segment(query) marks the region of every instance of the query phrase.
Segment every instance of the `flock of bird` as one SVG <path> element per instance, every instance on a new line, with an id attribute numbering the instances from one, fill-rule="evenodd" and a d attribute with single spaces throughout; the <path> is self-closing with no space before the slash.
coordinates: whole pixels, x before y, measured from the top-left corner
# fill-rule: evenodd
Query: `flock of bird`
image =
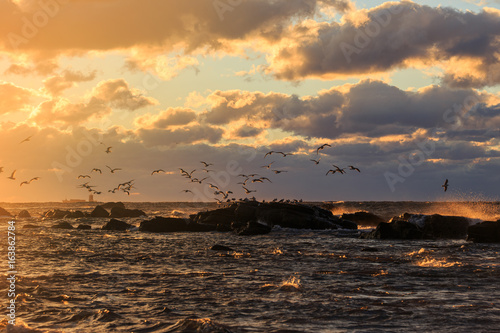
<path id="1" fill-rule="evenodd" d="M 212 182 L 209 182 L 211 175 L 215 170 L 208 168 L 215 165 L 204 161 L 199 161 L 203 166 L 200 172 L 204 172 L 204 177 L 200 176 L 195 177 L 194 174 L 197 170 L 196 168 L 189 172 L 182 168 L 179 168 L 182 177 L 186 178 L 191 183 L 206 184 L 213 192 L 214 198 L 218 203 L 236 201 L 234 197 L 230 198 L 230 194 L 234 194 L 231 190 L 224 191 Z M 245 194 L 248 195 L 258 191 L 255 189 L 250 189 L 248 185 L 257 183 L 272 182 L 268 177 L 260 175 L 256 173 L 250 174 L 239 174 L 238 177 L 243 178 L 236 184 L 240 185 Z M 107 191 L 114 194 L 115 192 L 120 191 L 129 195 L 134 187 L 134 179 L 123 183 L 120 183 L 115 187 Z M 346 174 L 346 169 L 360 173 L 360 169 L 352 165 L 342 168 L 336 165 L 332 164 L 333 167 L 326 172 L 326 176 L 337 173 L 342 174 Z M 327 147 L 331 147 L 331 144 L 324 143 L 316 149 L 317 158 L 312 158 L 309 160 L 318 166 L 321 161 L 321 156 L 318 154 Z M 287 172 L 289 170 L 281 170 L 272 166 L 277 161 L 273 161 L 260 167 L 263 169 L 269 170 L 276 175 Z M 76 187 L 83 188 L 89 192 L 98 195 L 103 193 L 95 189 L 97 186 L 89 184 L 91 181 L 80 184 Z M 94 173 L 102 175 L 103 171 L 99 168 L 94 168 L 87 174 L 79 174 L 76 179 L 91 179 Z M 284 157 L 295 155 L 292 153 L 287 153 L 280 151 L 269 151 L 263 157 L 265 160 L 268 156 L 277 155 Z M 20 182 L 20 187 L 24 185 L 28 185 L 35 181 L 39 181 L 40 177 L 34 177 Z M 122 168 L 115 168 L 105 165 L 112 175 Z M 162 169 L 156 169 L 151 172 L 151 176 L 162 173 L 167 173 Z M 16 180 L 16 174 L 17 170 L 13 170 L 11 175 L 6 178 L 12 180 Z M 108 146 L 104 151 L 107 155 L 112 152 L 112 146 Z M 19 142 L 19 144 L 30 141 L 33 136 L 30 136 Z M 446 192 L 448 188 L 448 178 L 442 186 Z M 195 194 L 189 189 L 181 190 L 181 192 Z M 0 167 L 0 173 L 4 172 L 4 167 Z M 277 202 L 277 199 L 272 200 Z"/>
<path id="2" fill-rule="evenodd" d="M 219 203 L 235 201 L 237 199 L 233 197 L 229 197 L 230 194 L 234 194 L 233 191 L 224 191 L 214 184 L 210 182 L 210 175 L 206 177 L 195 176 L 196 169 L 189 171 L 189 172 L 182 168 L 179 168 L 181 176 L 187 179 L 191 183 L 197 183 L 202 184 L 205 182 L 209 189 L 213 190 L 214 199 Z M 254 188 L 250 188 L 250 184 L 263 183 L 272 183 L 271 179 L 256 173 L 250 174 L 239 174 L 241 181 L 237 182 L 246 195 L 256 192 L 258 191 Z M 351 165 L 345 168 L 341 168 L 335 165 L 331 165 L 336 169 L 329 169 L 326 175 L 338 173 L 342 174 L 346 173 L 345 169 L 361 172 L 359 168 Z M 268 170 L 277 175 L 289 171 L 272 167 L 276 161 L 273 161 L 260 167 L 267 170 Z M 280 151 L 268 151 L 263 158 L 265 159 L 269 156 L 276 155 L 280 155 L 283 157 L 294 155 L 293 153 L 288 153 Z M 208 163 L 204 161 L 200 161 L 204 168 L 200 171 L 209 173 L 215 170 L 206 169 L 214 164 L 212 163 Z M 332 147 L 328 144 L 324 144 L 316 149 L 316 155 L 319 155 L 319 152 L 327 147 Z M 314 159 L 309 159 L 317 165 L 321 162 L 321 157 Z M 194 194 L 192 190 L 186 189 L 181 192 Z M 151 173 L 152 175 L 161 170 L 156 170 Z M 278 199 L 274 199 L 273 201 L 278 201 Z M 255 197 L 250 198 L 255 200 Z M 245 200 L 240 198 L 239 200 Z"/>

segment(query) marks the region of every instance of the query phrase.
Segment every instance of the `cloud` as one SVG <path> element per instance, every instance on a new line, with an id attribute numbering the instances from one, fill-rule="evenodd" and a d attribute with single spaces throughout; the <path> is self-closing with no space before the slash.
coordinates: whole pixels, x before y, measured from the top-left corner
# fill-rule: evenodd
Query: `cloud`
<path id="1" fill-rule="evenodd" d="M 74 87 L 79 82 L 91 81 L 95 79 L 96 75 L 95 71 L 88 74 L 84 74 L 80 72 L 75 72 L 70 70 L 66 70 L 61 74 L 63 75 L 53 76 L 43 81 L 44 85 L 44 89 L 52 96 L 57 96 L 61 94 L 65 90 Z"/>
<path id="2" fill-rule="evenodd" d="M 29 89 L 22 88 L 15 85 L 11 83 L 4 82 L 0 82 L 0 114 L 4 114 L 21 111 L 26 111 L 30 105 L 30 100 L 37 94 Z"/>
<path id="3" fill-rule="evenodd" d="M 59 67 L 55 62 L 51 61 L 45 61 L 41 62 L 37 62 L 31 65 L 27 64 L 18 63 L 12 64 L 5 70 L 4 74 L 9 75 L 19 75 L 24 76 L 36 74 L 41 76 L 45 76 L 53 74 Z"/>
<path id="4" fill-rule="evenodd" d="M 266 71 L 280 79 L 291 80 L 298 80 L 310 77 L 330 78 L 359 75 L 376 72 L 386 72 L 397 68 L 412 67 L 415 61 L 424 62 L 429 65 L 439 65 L 452 59 L 459 63 L 475 59 L 483 65 L 474 68 L 485 76 L 489 70 L 497 67 L 499 50 L 500 12 L 485 10 L 479 13 L 463 12 L 447 7 L 434 8 L 407 1 L 390 2 L 369 10 L 363 9 L 349 16 L 345 16 L 343 21 L 330 23 L 320 22 L 299 24 L 290 31 L 290 35 L 281 45 L 278 51 L 270 57 L 270 64 Z M 500 83 L 495 76 L 490 84 Z M 476 84 L 482 85 L 477 82 L 469 82 Z"/>
<path id="5" fill-rule="evenodd" d="M 224 131 L 223 129 L 217 127 L 206 125 L 194 124 L 196 125 L 185 126 L 173 129 L 160 129 L 156 128 L 150 129 L 142 129 L 137 130 L 137 138 L 147 147 L 174 147 L 180 145 L 193 144 L 202 142 L 206 142 L 214 144 L 219 142 L 222 138 Z"/>
<path id="6" fill-rule="evenodd" d="M 139 117 L 135 120 L 137 125 L 143 128 L 150 128 L 165 129 L 172 126 L 180 126 L 189 124 L 197 119 L 196 114 L 193 110 L 186 108 L 168 108 L 167 110 L 163 111 L 158 114 L 152 115 L 149 114 L 144 116 Z"/>
<path id="7" fill-rule="evenodd" d="M 158 101 L 153 98 L 143 96 L 139 90 L 129 87 L 128 83 L 123 79 L 109 79 L 111 80 L 102 81 L 93 89 L 92 96 L 98 99 L 108 103 L 111 107 L 121 109 L 132 111 L 152 105 L 158 104 Z"/>

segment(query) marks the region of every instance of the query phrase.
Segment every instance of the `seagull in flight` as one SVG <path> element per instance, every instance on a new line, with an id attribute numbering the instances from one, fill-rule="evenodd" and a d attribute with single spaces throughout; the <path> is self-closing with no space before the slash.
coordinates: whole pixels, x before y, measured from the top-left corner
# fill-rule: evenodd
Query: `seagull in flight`
<path id="1" fill-rule="evenodd" d="M 29 181 L 24 181 L 20 183 L 20 187 L 25 184 L 29 184 Z"/>
<path id="2" fill-rule="evenodd" d="M 283 155 L 283 157 L 285 157 L 289 155 L 293 155 L 293 153 L 289 153 L 279 152 L 275 152 Z"/>
<path id="3" fill-rule="evenodd" d="M 447 178 L 442 186 L 443 187 L 445 192 L 447 191 L 449 185 L 448 184 L 448 180 Z"/>
<path id="4" fill-rule="evenodd" d="M 154 175 L 156 173 L 160 174 L 158 173 L 162 172 L 166 172 L 162 169 L 159 169 L 152 171 L 151 175 Z"/>
<path id="5" fill-rule="evenodd" d="M 93 171 L 98 172 L 101 174 L 102 174 L 102 170 L 98 168 L 93 168 L 91 172 L 95 172 Z"/>
<path id="6" fill-rule="evenodd" d="M 76 178 L 78 179 L 85 178 L 91 178 L 91 176 L 89 175 L 80 175 Z"/>
<path id="7" fill-rule="evenodd" d="M 289 171 L 279 170 L 271 170 L 276 174 L 278 174 L 283 172 L 287 172 Z"/>
<path id="8" fill-rule="evenodd" d="M 310 161 L 312 161 L 317 165 L 318 165 L 321 159 L 321 156 L 318 160 L 310 159 Z"/>
<path id="9" fill-rule="evenodd" d="M 272 162 L 271 163 L 267 165 L 261 166 L 261 168 L 265 168 L 270 169 L 271 165 L 275 162 L 274 161 Z"/>
<path id="10" fill-rule="evenodd" d="M 209 163 L 202 161 L 199 162 L 203 164 L 205 168 L 209 168 L 207 167 L 214 165 L 211 163 Z"/>
<path id="11" fill-rule="evenodd" d="M 112 152 L 111 148 L 113 147 L 111 146 L 110 146 L 106 148 L 105 152 L 108 154 Z"/>
<path id="12" fill-rule="evenodd" d="M 30 139 L 33 137 L 31 136 L 30 136 L 26 138 L 20 142 L 18 143 L 21 144 L 22 144 L 22 143 L 30 141 Z"/>
<path id="13" fill-rule="evenodd" d="M 322 145 L 316 149 L 316 153 L 319 154 L 319 150 L 321 150 L 325 148 L 326 147 L 330 147 L 332 146 L 328 144 L 324 144 Z"/>
<path id="14" fill-rule="evenodd" d="M 273 154 L 274 152 L 275 151 L 270 151 L 266 153 L 264 157 L 265 158 L 269 155 Z"/>
<path id="15" fill-rule="evenodd" d="M 190 193 L 194 193 L 190 190 L 183 190 L 180 192 Z"/>
<path id="16" fill-rule="evenodd" d="M 17 170 L 14 170 L 11 175 L 12 176 L 7 177 L 8 179 L 15 180 L 16 178 L 14 176 Z"/>
<path id="17" fill-rule="evenodd" d="M 246 194 L 249 194 L 253 192 L 258 192 L 255 190 L 250 190 L 243 186 L 242 187 L 245 191 Z"/>
<path id="18" fill-rule="evenodd" d="M 120 168 L 116 168 L 114 169 L 106 165 L 107 168 L 109 168 L 111 173 L 116 173 L 114 172 L 122 169 Z"/>
<path id="19" fill-rule="evenodd" d="M 360 172 L 360 169 L 351 165 L 349 166 L 350 170 L 354 170 Z"/>
<path id="20" fill-rule="evenodd" d="M 334 174 L 334 173 L 338 171 L 336 170 L 330 169 L 326 174 L 326 176 L 330 173 Z"/>
<path id="21" fill-rule="evenodd" d="M 336 168 L 336 171 L 341 173 L 342 174 L 346 173 L 345 172 L 345 170 L 340 168 L 337 166 L 332 164 L 332 166 Z"/>

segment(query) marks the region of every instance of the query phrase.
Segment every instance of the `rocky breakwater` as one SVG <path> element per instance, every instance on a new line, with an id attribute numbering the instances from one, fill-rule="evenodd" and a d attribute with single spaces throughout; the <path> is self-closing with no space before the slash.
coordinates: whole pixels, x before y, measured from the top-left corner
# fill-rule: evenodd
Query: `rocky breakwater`
<path id="1" fill-rule="evenodd" d="M 253 201 L 241 201 L 225 207 L 192 215 L 189 219 L 169 218 L 157 217 L 151 220 L 142 222 L 138 230 L 155 232 L 198 231 L 214 231 L 227 232 L 231 231 L 239 235 L 253 235 L 269 233 L 275 225 L 284 228 L 307 229 L 323 230 L 328 229 L 357 229 L 356 223 L 335 217 L 330 211 L 314 206 L 284 203 L 268 203 Z"/>
<path id="2" fill-rule="evenodd" d="M 367 239 L 457 239 L 466 239 L 469 226 L 473 223 L 469 218 L 457 216 L 445 216 L 437 214 L 430 215 L 414 214 L 406 213 L 393 218 L 388 222 L 380 222 L 375 229 L 368 233 L 362 234 L 361 237 Z"/>

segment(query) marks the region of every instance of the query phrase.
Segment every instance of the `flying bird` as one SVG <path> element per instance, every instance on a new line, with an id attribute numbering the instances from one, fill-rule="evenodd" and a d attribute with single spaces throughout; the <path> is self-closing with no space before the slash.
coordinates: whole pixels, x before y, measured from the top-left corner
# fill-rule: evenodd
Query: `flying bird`
<path id="1" fill-rule="evenodd" d="M 202 171 L 204 171 L 208 173 L 209 172 L 214 172 L 214 170 L 203 168 Z"/>
<path id="2" fill-rule="evenodd" d="M 202 163 L 204 166 L 206 168 L 213 165 L 212 163 L 209 163 L 202 161 L 199 162 Z"/>
<path id="3" fill-rule="evenodd" d="M 275 162 L 274 161 L 272 162 L 271 163 L 267 165 L 261 166 L 261 168 L 265 168 L 270 169 L 271 165 Z"/>
<path id="4" fill-rule="evenodd" d="M 24 181 L 20 183 L 20 187 L 25 184 L 29 184 L 29 181 Z"/>
<path id="5" fill-rule="evenodd" d="M 33 137 L 31 136 L 30 136 L 26 138 L 20 142 L 19 143 L 19 144 L 30 141 L 30 139 Z"/>
<path id="6" fill-rule="evenodd" d="M 270 151 L 266 153 L 264 157 L 265 159 L 268 155 L 272 155 L 270 154 L 274 153 L 274 151 Z"/>
<path id="7" fill-rule="evenodd" d="M 360 169 L 351 165 L 349 166 L 350 170 L 354 170 L 360 172 Z"/>
<path id="8" fill-rule="evenodd" d="M 279 152 L 275 152 L 283 155 L 283 157 L 285 157 L 289 155 L 293 155 L 293 153 L 289 153 Z"/>
<path id="9" fill-rule="evenodd" d="M 12 176 L 7 177 L 8 179 L 15 180 L 16 178 L 14 176 L 17 170 L 14 170 L 11 175 Z"/>
<path id="10" fill-rule="evenodd" d="M 183 190 L 180 192 L 190 193 L 194 193 L 190 190 Z"/>
<path id="11" fill-rule="evenodd" d="M 80 175 L 76 178 L 78 179 L 87 178 L 91 178 L 91 176 L 89 175 Z"/>
<path id="12" fill-rule="evenodd" d="M 91 172 L 95 172 L 93 171 L 98 172 L 101 174 L 102 174 L 102 170 L 98 168 L 93 168 Z"/>
<path id="13" fill-rule="evenodd" d="M 328 175 L 330 173 L 335 174 L 333 173 L 337 172 L 337 170 L 333 170 L 331 169 L 325 174 Z"/>
<path id="14" fill-rule="evenodd" d="M 318 160 L 310 159 L 310 161 L 312 161 L 317 165 L 318 165 L 321 159 L 321 156 Z"/>
<path id="15" fill-rule="evenodd" d="M 106 148 L 105 152 L 109 154 L 110 153 L 112 152 L 111 148 L 113 147 L 111 146 L 110 146 Z"/>
<path id="16" fill-rule="evenodd" d="M 209 187 L 217 190 L 220 190 L 216 185 L 209 183 L 208 182 Z"/>
<path id="17" fill-rule="evenodd" d="M 345 172 L 345 170 L 340 168 L 337 166 L 332 164 L 332 166 L 336 168 L 336 171 L 341 173 L 342 174 L 346 173 Z"/>
<path id="18" fill-rule="evenodd" d="M 276 174 L 278 174 L 283 172 L 287 172 L 289 171 L 279 170 L 271 170 Z"/>
<path id="19" fill-rule="evenodd" d="M 332 146 L 328 144 L 324 144 L 322 145 L 316 149 L 316 153 L 319 154 L 319 150 L 322 150 L 326 147 L 330 147 Z"/>
<path id="20" fill-rule="evenodd" d="M 162 169 L 158 169 L 153 171 L 152 170 L 151 175 L 154 175 L 156 173 L 160 174 L 158 173 L 162 172 L 166 172 Z"/>
<path id="21" fill-rule="evenodd" d="M 253 192 L 256 192 L 256 190 L 250 190 L 243 186 L 242 187 L 245 191 L 246 194 L 249 194 Z"/>
<path id="22" fill-rule="evenodd" d="M 447 178 L 442 186 L 443 187 L 445 192 L 446 192 L 449 185 L 448 184 L 448 180 Z"/>
<path id="23" fill-rule="evenodd" d="M 110 171 L 111 173 L 115 173 L 115 171 L 122 170 L 121 168 L 114 168 L 114 169 L 106 165 L 107 168 L 111 170 Z"/>

